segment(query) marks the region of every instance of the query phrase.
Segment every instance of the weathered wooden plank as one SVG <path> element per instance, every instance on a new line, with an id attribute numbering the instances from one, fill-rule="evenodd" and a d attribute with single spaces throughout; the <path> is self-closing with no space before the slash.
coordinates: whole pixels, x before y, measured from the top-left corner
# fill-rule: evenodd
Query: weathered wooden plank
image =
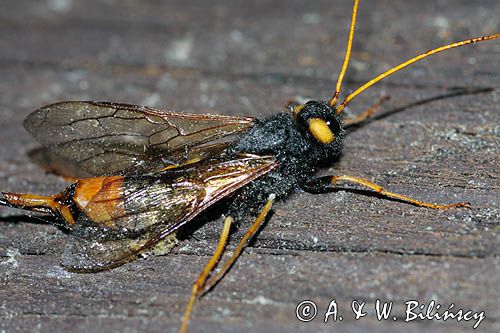
<path id="1" fill-rule="evenodd" d="M 369 91 L 350 107 L 357 113 L 384 93 L 393 96 L 378 119 L 348 135 L 343 157 L 323 173 L 345 173 L 369 177 L 398 192 L 431 201 L 471 201 L 473 208 L 436 212 L 346 190 L 321 196 L 299 193 L 275 207 L 272 218 L 224 281 L 196 305 L 191 328 L 193 332 L 233 332 L 241 329 L 257 332 L 326 332 L 336 328 L 356 332 L 451 332 L 470 331 L 472 323 L 416 321 L 405 325 L 403 303 L 412 298 L 426 303 L 433 299 L 446 307 L 451 303 L 461 308 L 487 312 L 479 330 L 495 332 L 500 328 L 498 201 L 498 90 L 500 78 L 498 41 L 452 51 L 411 68 Z M 343 55 L 352 3 L 324 0 L 304 5 L 304 1 L 179 2 L 40 1 L 3 3 L 0 15 L 0 113 L 0 190 L 48 193 L 59 190 L 64 182 L 30 164 L 25 152 L 37 145 L 22 129 L 22 120 L 32 109 L 59 100 L 91 99 L 136 103 L 187 111 L 264 116 L 282 109 L 283 103 L 298 96 L 322 98 L 330 95 Z M 64 272 L 57 263 L 69 237 L 53 227 L 35 223 L 14 210 L 3 209 L 0 230 L 0 331 L 91 331 L 176 332 L 192 282 L 215 246 L 220 223 L 207 224 L 195 232 L 195 238 L 181 244 L 171 256 L 147 258 L 103 274 L 80 275 Z M 420 2 L 368 1 L 361 4 L 360 23 L 346 89 L 352 89 L 380 71 L 426 49 L 458 39 L 498 32 L 498 1 L 428 1 Z M 324 324 L 319 317 L 307 325 L 294 317 L 295 306 L 303 299 L 315 300 L 322 311 L 334 297 L 345 314 L 344 322 Z M 349 302 L 355 299 L 373 304 L 376 299 L 395 301 L 398 322 L 378 322 L 372 312 L 357 322 L 349 312 Z M 242 227 L 232 237 L 231 249 L 242 231 Z M 456 87 L 466 88 L 469 93 L 457 94 Z"/>

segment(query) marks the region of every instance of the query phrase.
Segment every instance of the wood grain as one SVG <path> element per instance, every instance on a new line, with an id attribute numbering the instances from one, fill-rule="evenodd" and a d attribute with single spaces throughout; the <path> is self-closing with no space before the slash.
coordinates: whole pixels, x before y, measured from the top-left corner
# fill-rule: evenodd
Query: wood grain
<path id="1" fill-rule="evenodd" d="M 495 41 L 451 51 L 417 64 L 374 87 L 350 105 L 350 112 L 358 113 L 385 93 L 392 97 L 375 120 L 349 134 L 342 157 L 321 173 L 358 175 L 372 179 L 391 190 L 425 200 L 440 202 L 471 201 L 472 209 L 434 211 L 387 200 L 346 187 L 322 196 L 300 193 L 274 207 L 274 215 L 223 281 L 196 304 L 190 332 L 329 332 L 336 329 L 351 332 L 470 332 L 474 322 L 404 321 L 404 302 L 413 299 L 426 303 L 434 300 L 446 308 L 452 302 L 459 308 L 487 313 L 477 332 L 500 331 L 499 194 L 499 104 L 500 72 L 499 43 Z M 45 175 L 25 154 L 38 145 L 22 128 L 23 117 L 40 106 L 62 100 L 97 100 L 135 103 L 176 110 L 262 117 L 281 110 L 286 101 L 300 97 L 321 99 L 330 96 L 342 61 L 352 5 L 349 1 L 225 1 L 41 1 L 3 2 L 0 18 L 0 190 L 42 193 L 58 192 L 65 184 L 54 175 Z M 191 285 L 214 249 L 222 223 L 218 221 L 204 225 L 170 255 L 143 259 L 108 272 L 97 274 L 69 274 L 59 266 L 59 256 L 71 238 L 53 226 L 43 225 L 15 210 L 0 209 L 0 332 L 177 332 Z M 397 1 L 362 1 L 352 60 L 345 85 L 346 93 L 380 72 L 420 52 L 452 41 L 498 32 L 499 1 Z M 309 324 L 295 319 L 295 307 L 305 298 L 317 302 L 321 314 Z M 376 299 L 395 302 L 396 321 L 377 321 L 372 306 Z M 324 324 L 322 313 L 333 298 L 338 301 L 344 321 Z M 366 301 L 371 310 L 366 317 L 356 321 L 350 309 L 351 300 Z M 232 235 L 231 250 L 243 231 L 241 227 Z"/>

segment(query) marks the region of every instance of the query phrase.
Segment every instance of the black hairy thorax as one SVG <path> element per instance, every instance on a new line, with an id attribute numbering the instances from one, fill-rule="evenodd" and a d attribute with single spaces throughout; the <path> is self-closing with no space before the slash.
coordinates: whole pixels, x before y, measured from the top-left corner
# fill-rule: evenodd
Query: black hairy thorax
<path id="1" fill-rule="evenodd" d="M 263 119 L 257 120 L 254 127 L 247 132 L 242 134 L 229 148 L 227 153 L 232 154 L 249 153 L 259 155 L 271 155 L 275 157 L 278 163 L 279 167 L 242 188 L 232 201 L 228 212 L 238 218 L 249 214 L 254 215 L 260 210 L 270 194 L 275 194 L 278 199 L 284 199 L 308 181 L 318 168 L 332 161 L 340 155 L 344 133 L 340 125 L 340 119 L 326 103 L 320 102 L 308 102 L 299 116 L 295 116 L 290 112 L 279 113 Z M 316 116 L 328 119 L 335 129 L 336 135 L 335 141 L 327 145 L 318 142 L 309 132 L 307 126 L 307 119 Z"/>

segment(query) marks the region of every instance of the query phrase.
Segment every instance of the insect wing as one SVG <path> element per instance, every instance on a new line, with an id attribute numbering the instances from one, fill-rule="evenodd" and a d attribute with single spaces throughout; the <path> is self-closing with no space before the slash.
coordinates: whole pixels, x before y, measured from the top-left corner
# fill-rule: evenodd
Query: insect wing
<path id="1" fill-rule="evenodd" d="M 97 272 L 111 269 L 136 259 L 139 252 L 146 252 L 144 251 L 135 251 L 151 238 L 153 234 L 147 233 L 132 239 L 130 238 L 123 239 L 99 241 L 76 238 L 66 248 L 62 256 L 62 264 L 67 270 L 78 272 Z M 158 248 L 150 251 L 154 253 L 166 254 L 176 245 L 177 241 L 175 237 L 175 233 L 171 233 Z"/>
<path id="2" fill-rule="evenodd" d="M 70 255 L 66 255 L 63 264 L 72 270 L 83 271 L 98 271 L 112 268 L 132 260 L 141 252 L 153 248 L 159 243 L 167 239 L 180 228 L 218 201 L 227 197 L 245 185 L 277 167 L 274 157 L 245 154 L 238 156 L 227 156 L 166 170 L 158 174 L 126 177 L 124 183 L 123 200 L 115 200 L 119 206 L 113 211 L 107 207 L 106 214 L 97 214 L 101 217 L 109 215 L 109 219 L 92 220 L 94 226 L 89 227 L 89 223 L 76 224 L 74 231 L 78 235 L 86 235 L 86 227 L 93 231 L 100 227 L 115 229 L 115 233 L 126 229 L 139 236 L 125 239 L 107 238 L 98 234 L 78 241 L 70 247 Z M 83 211 L 87 216 L 98 213 L 105 192 L 96 194 L 97 202 L 87 202 Z"/>
<path id="3" fill-rule="evenodd" d="M 71 163 L 82 172 L 71 172 L 78 175 L 85 174 L 96 176 L 122 173 L 146 161 L 155 160 L 157 156 L 165 156 L 167 164 L 182 164 L 185 160 L 185 152 L 192 148 L 248 129 L 254 125 L 254 119 L 249 117 L 236 117 L 204 114 L 200 115 L 159 110 L 154 108 L 125 104 L 98 102 L 62 102 L 43 107 L 30 114 L 24 122 L 26 129 L 44 146 L 54 155 Z"/>
<path id="4" fill-rule="evenodd" d="M 143 160 L 137 160 L 135 164 L 119 172 L 119 174 L 130 175 L 137 175 L 160 172 L 164 170 L 186 164 L 190 164 L 221 155 L 228 147 L 231 142 L 217 142 L 219 143 L 206 144 L 192 147 L 184 152 L 178 150 L 172 153 L 167 157 L 160 154 L 151 156 Z M 48 172 L 67 178 L 68 180 L 92 177 L 94 175 L 81 168 L 76 164 L 56 154 L 46 147 L 38 147 L 29 151 L 28 154 L 31 160 Z M 178 162 L 173 164 L 172 160 Z"/>

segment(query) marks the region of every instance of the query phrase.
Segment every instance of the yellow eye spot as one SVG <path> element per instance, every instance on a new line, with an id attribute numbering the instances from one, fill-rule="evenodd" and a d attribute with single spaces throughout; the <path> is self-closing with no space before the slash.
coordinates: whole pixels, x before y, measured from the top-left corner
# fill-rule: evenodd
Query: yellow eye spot
<path id="1" fill-rule="evenodd" d="M 323 119 L 317 118 L 311 118 L 309 121 L 309 130 L 312 135 L 319 141 L 324 144 L 330 144 L 335 138 L 334 134 L 332 132 L 328 126 L 328 125 Z"/>

